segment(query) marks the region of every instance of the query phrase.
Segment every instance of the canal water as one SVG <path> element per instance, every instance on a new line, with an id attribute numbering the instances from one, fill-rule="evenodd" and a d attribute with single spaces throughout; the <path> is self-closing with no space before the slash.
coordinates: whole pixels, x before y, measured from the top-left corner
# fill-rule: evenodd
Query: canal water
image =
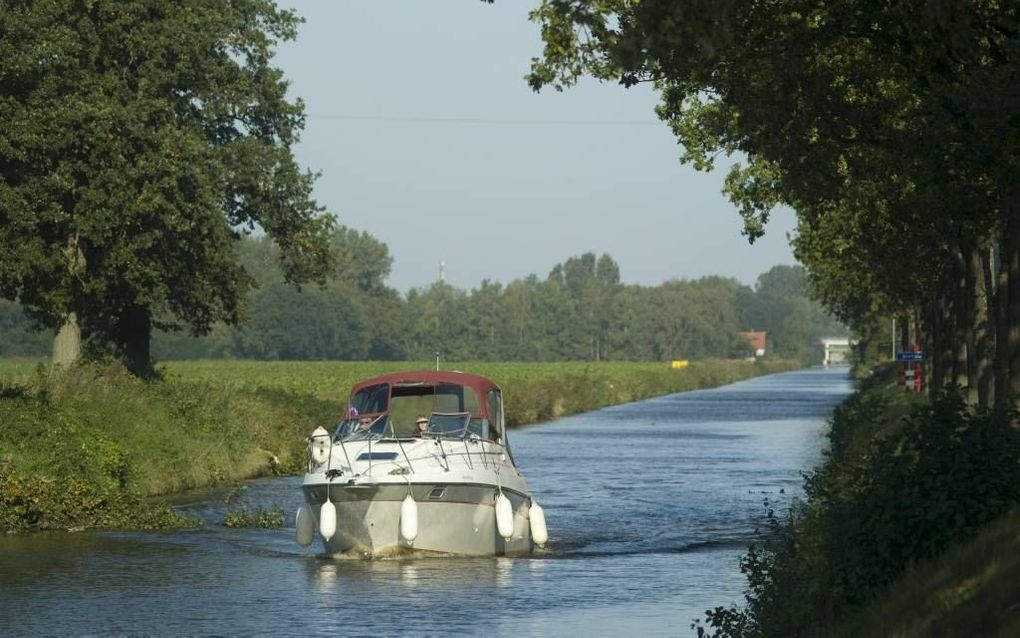
<path id="1" fill-rule="evenodd" d="M 0 538 L 0 634 L 283 634 L 365 636 L 386 634 L 535 635 L 691 635 L 690 623 L 709 608 L 741 601 L 744 584 L 738 561 L 764 518 L 763 499 L 786 504 L 801 491 L 801 472 L 820 462 L 827 416 L 850 389 L 846 368 L 808 370 L 762 377 L 715 389 L 672 395 L 583 414 L 512 432 L 509 437 L 516 458 L 548 520 L 551 539 L 548 551 L 524 558 L 440 558 L 388 560 L 332 560 L 295 545 L 292 515 L 301 502 L 298 477 L 251 482 L 243 498 L 254 505 L 282 504 L 292 527 L 276 530 L 233 530 L 222 526 L 227 507 L 222 494 L 209 494 L 181 507 L 204 520 L 204 527 L 194 531 L 56 533 Z"/>

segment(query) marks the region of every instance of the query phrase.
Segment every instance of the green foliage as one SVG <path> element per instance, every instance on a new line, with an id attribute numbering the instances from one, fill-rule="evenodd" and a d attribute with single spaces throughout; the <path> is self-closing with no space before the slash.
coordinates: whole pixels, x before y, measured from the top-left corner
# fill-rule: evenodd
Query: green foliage
<path id="1" fill-rule="evenodd" d="M 0 395 L 0 528 L 12 530 L 94 527 L 145 527 L 175 524 L 181 520 L 170 510 L 147 504 L 146 497 L 271 473 L 297 471 L 303 462 L 303 437 L 317 425 L 332 421 L 334 406 L 305 395 L 294 395 L 269 388 L 251 393 L 231 388 L 138 381 L 120 367 L 80 366 L 53 376 L 24 375 L 17 383 L 6 382 Z"/>
<path id="2" fill-rule="evenodd" d="M 540 363 L 444 362 L 444 369 L 455 369 L 489 377 L 503 388 L 506 399 L 506 419 L 510 426 L 525 425 L 546 419 L 663 394 L 720 385 L 757 375 L 792 369 L 797 364 L 787 361 L 706 360 L 694 362 L 682 370 L 672 370 L 666 363 L 632 362 L 554 362 Z M 362 379 L 400 369 L 432 369 L 435 362 L 321 362 L 184 361 L 165 364 L 164 369 L 169 382 L 182 388 L 216 387 L 228 392 L 263 394 L 270 393 L 293 394 L 306 393 L 321 401 L 331 402 L 338 413 L 342 409 L 351 386 Z"/>
<path id="3" fill-rule="evenodd" d="M 147 372 L 149 331 L 155 321 L 170 325 L 180 322 L 203 334 L 216 322 L 237 323 L 252 278 L 239 264 L 232 249 L 239 234 L 259 226 L 277 241 L 284 278 L 300 282 L 322 277 L 332 266 L 327 236 L 333 222 L 310 197 L 315 175 L 299 170 L 291 152 L 304 122 L 303 103 L 286 99 L 287 83 L 270 63 L 276 43 L 294 38 L 299 20 L 292 12 L 277 9 L 270 0 L 255 0 L 227 5 L 207 0 L 153 3 L 142 0 L 95 0 L 83 4 L 7 3 L 0 9 L 0 77 L 6 93 L 0 113 L 0 244 L 0 297 L 19 300 L 33 317 L 52 327 L 63 324 L 72 311 L 96 343 L 111 343 L 126 355 L 135 373 Z"/>
<path id="4" fill-rule="evenodd" d="M 796 359 L 806 364 L 819 363 L 823 356 L 821 338 L 846 336 L 847 330 L 807 296 L 804 267 L 798 266 L 780 266 L 775 267 L 759 276 L 753 295 L 743 291 L 743 298 L 739 303 L 741 324 L 750 328 L 767 331 L 768 352 L 783 358 Z"/>
<path id="5" fill-rule="evenodd" d="M 628 86 L 648 81 L 660 92 L 659 117 L 668 124 L 683 149 L 680 160 L 709 171 L 721 155 L 740 154 L 741 161 L 730 168 L 724 190 L 744 220 L 744 232 L 752 242 L 763 234 L 772 210 L 785 205 L 795 209 L 799 224 L 792 241 L 797 259 L 806 267 L 810 293 L 838 318 L 860 332 L 879 317 L 902 316 L 922 325 L 923 348 L 931 353 L 930 376 L 940 387 L 951 376 L 968 390 L 967 401 L 984 407 L 993 400 L 1003 408 L 1020 394 L 1020 358 L 1013 343 L 1020 315 L 1014 302 L 1020 292 L 1020 156 L 1016 151 L 1020 137 L 1020 93 L 1015 90 L 1020 54 L 1020 5 L 1014 2 L 892 3 L 701 0 L 543 0 L 530 17 L 540 25 L 544 49 L 533 61 L 529 82 L 534 89 L 571 86 L 584 74 Z M 797 309 L 783 329 L 804 332 L 805 310 Z"/>
<path id="6" fill-rule="evenodd" d="M 793 508 L 784 521 L 769 510 L 773 538 L 762 547 L 752 548 L 741 564 L 749 583 L 746 610 L 719 608 L 708 613 L 708 621 L 721 635 L 748 636 L 824 635 L 835 621 L 850 610 L 868 604 L 913 565 L 935 558 L 953 544 L 973 537 L 976 532 L 1020 502 L 1020 432 L 1012 426 L 1013 414 L 970 411 L 956 393 L 944 394 L 910 408 L 899 403 L 893 395 L 879 387 L 856 395 L 838 409 L 833 419 L 829 457 L 824 466 L 806 478 L 807 502 Z M 899 421 L 891 415 L 906 413 Z"/>
<path id="7" fill-rule="evenodd" d="M 893 635 L 906 637 L 979 635 L 1008 637 L 1020 634 L 1020 618 L 1016 613 L 1016 584 L 1020 576 L 1020 508 L 1014 510 L 983 530 L 973 539 L 956 545 L 935 560 L 919 564 L 875 597 L 874 602 L 849 614 L 836 625 L 830 635 L 850 638 L 858 636 Z"/>
<path id="8" fill-rule="evenodd" d="M 285 523 L 283 510 L 279 504 L 274 504 L 267 509 L 260 506 L 253 508 L 246 506 L 239 509 L 230 509 L 225 516 L 224 525 L 230 528 L 257 528 L 270 529 L 283 527 Z"/>
<path id="9" fill-rule="evenodd" d="M 23 308 L 12 302 L 0 299 L 0 355 L 7 357 L 40 356 L 49 356 L 53 338 L 45 331 L 40 331 L 24 313 Z"/>
<path id="10" fill-rule="evenodd" d="M 405 299 L 384 284 L 390 261 L 385 245 L 365 234 L 340 227 L 330 235 L 341 261 L 323 285 L 298 288 L 288 285 L 278 265 L 279 251 L 269 238 L 247 239 L 237 244 L 238 259 L 260 286 L 247 297 L 247 321 L 236 328 L 216 323 L 208 335 L 196 337 L 173 331 L 156 331 L 152 350 L 157 359 L 362 360 L 433 359 L 437 350 L 446 360 L 535 361 L 576 360 L 656 360 L 721 358 L 751 354 L 738 332 L 751 328 L 769 332 L 769 354 L 813 364 L 821 360 L 819 337 L 844 335 L 844 329 L 804 295 L 802 268 L 780 265 L 763 274 L 754 290 L 732 279 L 708 276 L 695 280 L 672 280 L 655 287 L 619 284 L 619 266 L 607 255 L 585 254 L 555 266 L 545 281 L 533 276 L 503 285 L 485 280 L 473 291 L 462 291 L 442 282 L 409 292 Z M 35 349 L 8 344 L 0 337 L 0 355 L 8 351 L 47 356 L 48 344 L 37 336 Z M 31 333 L 31 324 L 9 304 L 14 334 Z M 0 304 L 0 324 L 4 319 L 4 307 Z"/>

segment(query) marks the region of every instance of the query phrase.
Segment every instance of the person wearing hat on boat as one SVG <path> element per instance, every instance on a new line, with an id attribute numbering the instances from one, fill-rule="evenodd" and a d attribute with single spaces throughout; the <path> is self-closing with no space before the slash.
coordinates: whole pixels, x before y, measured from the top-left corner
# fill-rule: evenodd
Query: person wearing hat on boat
<path id="1" fill-rule="evenodd" d="M 416 429 L 414 433 L 414 436 L 419 438 L 423 437 L 427 434 L 428 426 L 428 418 L 421 414 L 416 418 Z"/>

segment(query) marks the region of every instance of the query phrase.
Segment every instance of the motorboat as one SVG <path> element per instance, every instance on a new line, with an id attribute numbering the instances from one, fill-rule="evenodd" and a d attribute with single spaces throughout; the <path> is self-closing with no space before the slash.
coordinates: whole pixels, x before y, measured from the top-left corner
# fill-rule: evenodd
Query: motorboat
<path id="1" fill-rule="evenodd" d="M 296 514 L 297 541 L 304 547 L 311 545 L 317 532 L 326 554 L 374 557 L 414 552 L 467 555 L 527 554 L 548 541 L 544 512 L 533 498 L 511 452 L 506 431 L 502 391 L 493 381 L 480 376 L 454 371 L 419 371 L 382 375 L 355 384 L 343 415 L 333 432 L 320 427 L 308 438 L 308 465 L 302 487 L 306 503 Z"/>

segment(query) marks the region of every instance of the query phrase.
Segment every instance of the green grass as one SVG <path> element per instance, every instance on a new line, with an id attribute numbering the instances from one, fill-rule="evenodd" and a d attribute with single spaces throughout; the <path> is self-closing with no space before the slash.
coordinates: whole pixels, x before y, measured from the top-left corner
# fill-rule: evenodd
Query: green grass
<path id="1" fill-rule="evenodd" d="M 362 362 L 272 362 L 226 361 L 176 362 L 161 365 L 164 381 L 140 382 L 120 368 L 84 365 L 53 374 L 37 361 L 0 361 L 0 530 L 60 529 L 98 527 L 146 527 L 176 524 L 141 502 L 146 498 L 275 473 L 297 473 L 303 465 L 305 438 L 317 425 L 330 427 L 344 410 L 350 386 L 362 378 L 397 370 L 429 368 L 426 363 Z M 719 361 L 696 362 L 682 370 L 671 370 L 666 363 L 452 363 L 450 367 L 489 376 L 504 387 L 508 425 L 515 426 L 667 393 L 720 385 L 747 377 L 796 367 L 786 362 Z"/>
<path id="2" fill-rule="evenodd" d="M 875 602 L 849 615 L 831 632 L 835 636 L 896 636 L 905 637 L 950 636 L 1020 636 L 1020 511 L 1019 507 L 981 531 L 976 538 L 953 547 L 937 559 L 915 567 L 879 595 Z"/>
<path id="3" fill-rule="evenodd" d="M 0 360 L 0 384 L 22 384 L 27 382 L 38 374 L 44 374 L 48 368 L 49 360 L 26 358 L 5 358 Z"/>
<path id="4" fill-rule="evenodd" d="M 151 508 L 146 498 L 273 473 L 296 472 L 303 463 L 302 439 L 315 425 L 333 422 L 334 405 L 311 396 L 297 396 L 276 390 L 244 391 L 208 384 L 145 383 L 129 376 L 123 369 L 80 366 L 65 373 L 31 378 L 21 383 L 0 382 L 0 517 L 0 530 L 62 529 L 100 527 L 155 527 L 178 524 L 172 517 L 153 517 L 155 511 L 171 512 L 168 508 Z"/>
<path id="5" fill-rule="evenodd" d="M 695 362 L 682 370 L 671 370 L 667 362 L 565 362 L 531 363 L 455 362 L 443 363 L 443 369 L 468 372 L 491 378 L 504 389 L 508 425 L 519 426 L 561 416 L 670 393 L 721 385 L 756 375 L 792 369 L 798 364 L 785 361 L 704 360 Z M 271 362 L 218 360 L 204 361 L 169 362 L 161 367 L 168 381 L 175 384 L 194 385 L 211 385 L 240 390 L 274 389 L 292 393 L 312 395 L 319 399 L 334 402 L 339 413 L 343 409 L 351 386 L 358 381 L 371 376 L 401 370 L 431 369 L 435 362 Z"/>

